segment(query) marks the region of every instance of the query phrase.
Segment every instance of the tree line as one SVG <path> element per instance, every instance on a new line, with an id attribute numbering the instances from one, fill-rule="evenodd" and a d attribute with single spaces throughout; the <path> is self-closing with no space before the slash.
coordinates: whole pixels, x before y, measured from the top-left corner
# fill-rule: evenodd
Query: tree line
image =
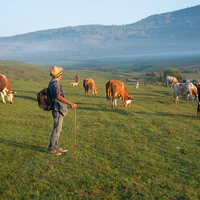
<path id="1" fill-rule="evenodd" d="M 163 82 L 167 76 L 172 76 L 177 78 L 178 82 L 182 82 L 183 78 L 182 73 L 198 73 L 198 70 L 188 70 L 184 68 L 175 69 L 171 67 L 167 68 L 163 68 L 163 69 L 158 71 L 158 73 L 156 72 L 148 72 L 144 75 L 149 76 L 150 76 L 154 78 L 154 79 L 158 81 L 162 81 Z"/>

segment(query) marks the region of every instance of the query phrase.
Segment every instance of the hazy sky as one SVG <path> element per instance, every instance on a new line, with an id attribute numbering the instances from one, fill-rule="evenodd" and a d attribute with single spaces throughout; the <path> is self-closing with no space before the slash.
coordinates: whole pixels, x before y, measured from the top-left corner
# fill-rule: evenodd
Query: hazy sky
<path id="1" fill-rule="evenodd" d="M 97 24 L 106 25 L 120 25 L 133 23 L 151 15 L 164 13 L 186 8 L 191 6 L 200 5 L 200 0 L 0 0 L 0 36 L 9 36 L 42 30 L 72 26 Z"/>

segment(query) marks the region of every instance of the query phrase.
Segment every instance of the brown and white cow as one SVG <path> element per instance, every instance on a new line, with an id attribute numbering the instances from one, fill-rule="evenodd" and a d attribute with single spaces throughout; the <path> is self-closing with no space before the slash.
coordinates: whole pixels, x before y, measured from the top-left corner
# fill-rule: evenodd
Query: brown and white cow
<path id="1" fill-rule="evenodd" d="M 196 86 L 198 93 L 198 99 L 197 112 L 197 116 L 199 116 L 200 114 L 200 84 L 197 82 L 192 83 Z"/>
<path id="2" fill-rule="evenodd" d="M 122 99 L 124 106 L 127 107 L 132 103 L 130 102 L 134 99 L 133 98 L 132 96 L 129 96 L 128 92 L 126 90 L 124 83 L 121 82 L 116 80 L 110 80 L 110 81 L 106 83 L 106 94 L 107 98 L 106 109 L 108 106 L 108 102 L 112 97 L 112 108 L 114 108 L 114 106 L 117 106 L 117 98 L 118 98 Z"/>
<path id="3" fill-rule="evenodd" d="M 0 91 L 3 103 L 6 103 L 4 99 L 4 96 L 7 96 L 7 101 L 8 99 L 9 103 L 12 103 L 13 95 L 13 94 L 17 92 L 11 91 L 11 86 L 9 81 L 6 76 L 5 76 L 1 74 L 0 75 Z"/>
<path id="4" fill-rule="evenodd" d="M 88 96 L 89 96 L 90 89 L 91 91 L 92 89 L 93 95 L 96 95 L 99 90 L 96 86 L 94 80 L 90 78 L 88 78 L 83 81 L 83 86 L 85 90 L 85 95 Z"/>
<path id="5" fill-rule="evenodd" d="M 170 76 L 167 76 L 166 79 L 166 85 L 168 88 L 169 84 L 171 84 L 171 88 L 175 83 L 178 83 L 178 80 L 174 77 Z"/>
<path id="6" fill-rule="evenodd" d="M 198 92 L 196 86 L 191 83 L 177 83 L 173 85 L 174 91 L 174 93 L 175 103 L 179 103 L 178 97 L 182 95 L 183 96 L 187 96 L 187 99 L 186 103 L 188 103 L 189 96 L 191 99 L 193 105 L 193 99 L 197 98 L 196 99 L 198 103 Z"/>

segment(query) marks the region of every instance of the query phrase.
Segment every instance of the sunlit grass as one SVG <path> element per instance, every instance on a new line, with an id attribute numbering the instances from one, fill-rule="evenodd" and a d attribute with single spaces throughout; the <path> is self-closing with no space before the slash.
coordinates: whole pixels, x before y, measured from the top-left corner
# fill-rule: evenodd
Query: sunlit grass
<path id="1" fill-rule="evenodd" d="M 76 137 L 76 152 L 74 156 L 74 110 L 69 107 L 69 114 L 64 120 L 60 140 L 61 146 L 69 150 L 60 156 L 54 156 L 47 153 L 47 149 L 53 125 L 53 120 L 50 112 L 44 112 L 37 106 L 36 93 L 47 86 L 50 79 L 49 68 L 29 68 L 30 74 L 8 72 L 7 76 L 12 84 L 12 89 L 17 91 L 12 105 L 0 103 L 1 114 L 0 121 L 1 125 L 0 138 L 1 161 L 0 194 L 2 199 L 99 199 L 184 199 L 200 199 L 200 175 L 199 171 L 200 159 L 199 119 L 196 115 L 196 107 L 190 102 L 187 106 L 185 97 L 180 97 L 180 104 L 174 104 L 173 89 L 167 88 L 163 85 L 156 85 L 142 86 L 137 90 L 134 83 L 129 82 L 125 83 L 128 92 L 134 98 L 130 108 L 124 108 L 122 102 L 118 99 L 118 107 L 113 109 L 111 107 L 105 108 L 106 100 L 105 83 L 111 79 L 125 81 L 125 77 L 121 75 L 88 71 L 64 71 L 61 83 L 68 99 L 78 105 L 76 112 L 77 118 Z M 82 84 L 83 78 L 92 77 L 100 91 L 96 96 L 85 97 Z M 80 77 L 80 85 L 76 88 L 71 87 L 70 83 L 74 78 L 77 72 Z M 20 80 L 15 78 L 21 76 Z"/>

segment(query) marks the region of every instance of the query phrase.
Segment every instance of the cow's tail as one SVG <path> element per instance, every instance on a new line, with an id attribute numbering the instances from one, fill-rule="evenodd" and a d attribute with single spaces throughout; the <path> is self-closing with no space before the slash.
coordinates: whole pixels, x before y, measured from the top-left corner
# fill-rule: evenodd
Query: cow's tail
<path id="1" fill-rule="evenodd" d="M 110 80 L 106 85 L 106 95 L 107 99 L 110 99 L 110 89 L 109 84 L 110 86 Z"/>
<path id="2" fill-rule="evenodd" d="M 108 88 L 107 93 L 107 99 L 110 99 L 110 95 L 111 97 L 110 92 L 110 88 Z"/>
<path id="3" fill-rule="evenodd" d="M 83 81 L 83 85 L 85 88 L 85 84 L 86 80 Z"/>

